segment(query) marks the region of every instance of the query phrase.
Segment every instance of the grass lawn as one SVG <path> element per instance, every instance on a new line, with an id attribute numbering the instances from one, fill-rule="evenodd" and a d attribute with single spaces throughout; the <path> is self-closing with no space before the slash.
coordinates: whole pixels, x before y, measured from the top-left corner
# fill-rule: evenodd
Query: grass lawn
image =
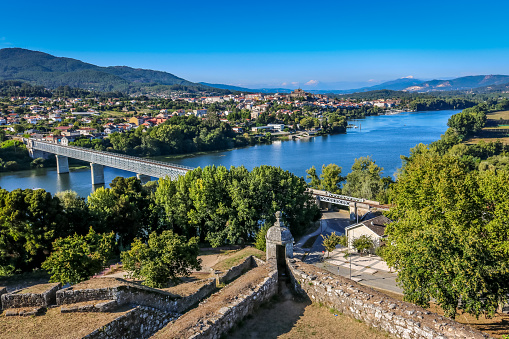
<path id="1" fill-rule="evenodd" d="M 487 121 L 486 126 L 490 126 L 484 128 L 473 137 L 464 142 L 467 144 L 477 144 L 482 140 L 485 142 L 490 142 L 498 140 L 505 144 L 509 144 L 509 126 L 505 120 L 509 120 L 509 111 L 498 111 L 496 112 L 492 112 L 487 114 Z M 499 125 L 500 120 L 504 121 L 504 124 Z M 502 130 L 507 130 L 508 133 L 506 133 Z"/>

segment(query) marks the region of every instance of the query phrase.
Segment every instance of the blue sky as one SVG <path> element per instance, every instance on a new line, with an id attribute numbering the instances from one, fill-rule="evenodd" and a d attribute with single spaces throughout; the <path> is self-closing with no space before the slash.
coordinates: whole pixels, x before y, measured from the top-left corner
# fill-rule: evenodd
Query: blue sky
<path id="1" fill-rule="evenodd" d="M 421 2 L 407 1 L 264 1 L 252 2 L 230 1 L 73 1 L 29 1 L 22 2 L 6 1 L 2 4 L 2 22 L 0 28 L 0 47 L 18 47 L 38 50 L 59 56 L 65 56 L 104 66 L 123 65 L 167 71 L 189 80 L 257 87 L 350 88 L 408 76 L 424 79 L 453 77 L 480 74 L 509 74 L 509 32 L 506 21 L 509 5 L 508 1 L 434 1 Z"/>

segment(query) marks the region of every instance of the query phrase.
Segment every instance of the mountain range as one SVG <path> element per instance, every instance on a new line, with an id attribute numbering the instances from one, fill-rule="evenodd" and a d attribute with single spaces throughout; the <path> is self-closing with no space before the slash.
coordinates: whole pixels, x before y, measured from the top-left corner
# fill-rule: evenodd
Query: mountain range
<path id="1" fill-rule="evenodd" d="M 220 90 L 186 80 L 166 72 L 143 69 L 138 69 L 125 66 L 118 66 L 102 67 L 70 58 L 56 57 L 46 53 L 17 48 L 0 49 L 0 80 L 20 80 L 50 88 L 65 86 L 77 87 L 90 90 L 103 91 L 120 91 L 130 93 L 170 90 L 211 91 L 225 92 L 225 90 Z"/>
<path id="2" fill-rule="evenodd" d="M 167 72 L 121 66 L 102 67 L 71 58 L 57 57 L 46 53 L 18 48 L 0 49 L 0 80 L 19 80 L 51 88 L 62 86 L 68 86 L 99 91 L 119 91 L 130 94 L 137 93 L 147 94 L 175 90 L 194 92 L 204 91 L 222 94 L 237 92 L 289 93 L 292 89 L 280 88 L 247 88 L 222 84 L 196 83 L 184 79 Z M 373 91 L 383 89 L 388 90 L 414 92 L 422 92 L 482 89 L 488 91 L 509 86 L 509 75 L 477 75 L 445 80 L 434 80 L 426 81 L 409 77 L 393 80 L 372 86 L 346 90 L 306 90 L 313 93 L 329 93 L 344 94 Z"/>

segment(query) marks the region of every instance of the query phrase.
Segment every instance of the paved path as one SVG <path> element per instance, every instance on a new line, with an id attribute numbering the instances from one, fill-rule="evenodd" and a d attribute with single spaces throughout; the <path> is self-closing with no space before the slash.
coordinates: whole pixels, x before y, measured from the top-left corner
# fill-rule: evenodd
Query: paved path
<path id="1" fill-rule="evenodd" d="M 352 255 L 352 265 L 350 271 L 350 260 L 344 258 L 341 247 L 330 253 L 329 258 L 322 243 L 322 238 L 320 235 L 310 249 L 303 249 L 302 246 L 310 237 L 321 234 L 325 236 L 335 232 L 339 235 L 343 235 L 347 226 L 351 225 L 349 218 L 349 212 L 341 210 L 338 212 L 324 212 L 321 221 L 321 225 L 316 231 L 302 237 L 294 246 L 294 255 L 301 260 L 303 256 L 306 263 L 314 264 L 331 272 L 351 279 L 363 285 L 402 294 L 402 290 L 397 285 L 396 280 L 397 274 L 391 272 L 383 260 L 376 256 L 368 256 Z"/>
<path id="2" fill-rule="evenodd" d="M 352 269 L 351 274 L 349 268 L 329 264 L 326 262 L 324 263 L 318 263 L 314 265 L 325 269 L 335 274 L 350 278 L 350 273 L 352 279 L 360 284 L 371 287 L 396 293 L 403 293 L 402 289 L 397 285 L 396 281 L 397 273 L 382 272 L 378 272 L 374 274 L 370 274 L 362 271 L 357 271 Z"/>

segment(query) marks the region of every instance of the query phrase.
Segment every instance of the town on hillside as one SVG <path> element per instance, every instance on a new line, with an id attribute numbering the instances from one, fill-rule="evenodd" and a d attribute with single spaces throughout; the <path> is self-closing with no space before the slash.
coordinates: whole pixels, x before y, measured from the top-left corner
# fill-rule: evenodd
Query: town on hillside
<path id="1" fill-rule="evenodd" d="M 179 97 L 152 99 L 146 97 L 136 98 L 108 98 L 20 97 L 8 97 L 0 99 L 0 124 L 9 134 L 21 136 L 25 135 L 36 139 L 67 144 L 78 139 L 102 139 L 113 133 L 121 133 L 141 127 L 145 129 L 162 124 L 172 117 L 183 116 L 195 116 L 203 121 L 209 112 L 215 113 L 222 122 L 229 124 L 235 133 L 258 133 L 263 132 L 282 133 L 294 130 L 320 131 L 325 117 L 332 113 L 339 113 L 342 117 L 360 113 L 368 115 L 400 107 L 400 99 L 359 100 L 339 99 L 319 94 L 311 94 L 299 89 L 289 94 L 268 94 L 260 93 L 194 97 L 183 94 Z"/>

